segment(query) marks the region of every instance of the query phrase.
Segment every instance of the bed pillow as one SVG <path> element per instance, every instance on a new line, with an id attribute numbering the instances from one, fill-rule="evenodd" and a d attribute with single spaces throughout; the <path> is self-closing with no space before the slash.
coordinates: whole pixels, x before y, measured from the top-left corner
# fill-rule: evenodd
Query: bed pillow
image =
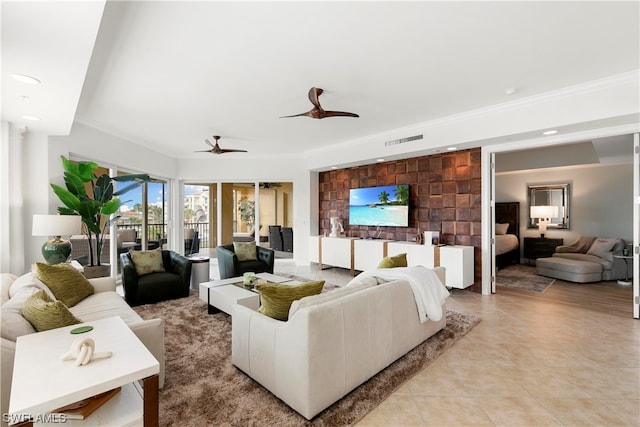
<path id="1" fill-rule="evenodd" d="M 238 261 L 243 261 L 256 260 L 257 258 L 256 246 L 255 242 L 233 242 L 234 247 L 234 251 L 238 257 Z"/>
<path id="2" fill-rule="evenodd" d="M 61 300 L 53 301 L 49 298 L 44 290 L 39 290 L 28 298 L 25 302 L 22 311 L 24 316 L 38 332 L 49 330 L 81 323 L 68 309 L 66 305 Z"/>
<path id="3" fill-rule="evenodd" d="M 316 295 L 322 291 L 325 281 L 312 281 L 294 285 L 279 284 L 273 283 L 259 284 L 255 286 L 255 290 L 261 295 L 261 305 L 257 311 L 275 319 L 284 321 L 288 320 L 288 316 L 290 308 L 293 302 L 307 296 Z"/>
<path id="4" fill-rule="evenodd" d="M 404 267 L 408 267 L 407 260 L 407 253 L 403 253 L 395 256 L 386 257 L 379 263 L 378 268 L 387 268 Z"/>
<path id="5" fill-rule="evenodd" d="M 495 225 L 495 234 L 498 235 L 503 235 L 507 234 L 508 229 L 509 225 L 508 223 L 498 223 L 496 224 Z"/>
<path id="6" fill-rule="evenodd" d="M 142 276 L 148 274 L 160 272 L 165 272 L 162 256 L 162 248 L 157 248 L 157 249 L 145 251 L 130 250 L 130 255 L 138 276 Z"/>
<path id="7" fill-rule="evenodd" d="M 617 242 L 617 238 L 596 238 L 592 244 L 586 254 L 597 256 L 601 258 L 605 257 L 609 252 L 613 249 Z"/>
<path id="8" fill-rule="evenodd" d="M 62 263 L 51 265 L 40 263 L 36 263 L 35 268 L 35 274 L 51 291 L 57 300 L 61 300 L 67 307 L 72 307 L 85 298 L 94 293 L 94 288 L 84 275 L 69 264 Z"/>

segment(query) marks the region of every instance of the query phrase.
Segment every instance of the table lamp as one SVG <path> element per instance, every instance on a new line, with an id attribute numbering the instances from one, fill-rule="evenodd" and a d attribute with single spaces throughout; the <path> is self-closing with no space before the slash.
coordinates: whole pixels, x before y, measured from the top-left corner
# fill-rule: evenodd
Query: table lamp
<path id="1" fill-rule="evenodd" d="M 54 236 L 54 238 L 45 242 L 42 247 L 42 253 L 45 260 L 50 265 L 65 262 L 70 256 L 72 249 L 72 244 L 67 240 L 61 238 L 62 235 L 69 235 L 80 234 L 81 230 L 81 217 L 76 215 L 49 215 L 33 214 L 32 235 L 37 236 Z"/>
<path id="2" fill-rule="evenodd" d="M 530 206 L 530 217 L 539 219 L 538 224 L 539 231 L 542 239 L 544 235 L 546 232 L 548 223 L 550 219 L 558 216 L 558 206 Z"/>

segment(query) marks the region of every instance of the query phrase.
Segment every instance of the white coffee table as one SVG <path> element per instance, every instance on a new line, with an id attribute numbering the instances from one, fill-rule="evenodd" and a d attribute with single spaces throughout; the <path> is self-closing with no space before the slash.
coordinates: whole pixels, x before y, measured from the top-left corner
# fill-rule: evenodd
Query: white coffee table
<path id="1" fill-rule="evenodd" d="M 254 310 L 258 309 L 260 305 L 260 297 L 258 293 L 252 290 L 247 289 L 242 286 L 243 280 L 243 276 L 201 283 L 199 289 L 199 298 L 208 303 L 208 314 L 214 314 L 220 311 L 231 314 L 233 305 L 237 304 L 242 305 Z M 255 276 L 273 283 L 281 283 L 289 285 L 298 284 L 302 282 L 293 279 L 268 273 L 259 273 Z"/>
<path id="2" fill-rule="evenodd" d="M 26 420 L 37 421 L 49 418 L 45 415 L 56 409 L 121 386 L 127 393 L 128 399 L 117 399 L 123 404 L 105 404 L 100 416 L 94 417 L 97 412 L 84 421 L 85 425 L 128 425 L 140 419 L 141 408 L 145 426 L 158 426 L 158 385 L 159 363 L 119 316 L 17 337 L 15 357 L 8 417 L 12 420 Z M 112 351 L 112 358 L 92 360 L 89 364 L 77 367 L 73 361 L 62 361 L 61 357 L 78 337 L 94 339 L 96 352 Z M 131 399 L 135 400 L 136 392 L 131 393 L 130 383 L 143 379 L 143 396 L 138 405 L 132 405 Z M 92 331 L 77 335 L 70 334 L 71 330 L 84 325 L 94 326 Z"/>

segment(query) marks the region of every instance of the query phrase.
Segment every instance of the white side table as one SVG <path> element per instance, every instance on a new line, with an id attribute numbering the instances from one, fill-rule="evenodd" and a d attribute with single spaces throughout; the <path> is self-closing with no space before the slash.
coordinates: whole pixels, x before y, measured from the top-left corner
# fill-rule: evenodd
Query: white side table
<path id="1" fill-rule="evenodd" d="M 624 280 L 618 280 L 617 282 L 618 284 L 627 286 L 632 284 L 632 281 L 629 275 L 629 261 L 627 260 L 631 260 L 633 259 L 633 255 L 624 255 L 620 253 L 621 254 L 613 254 L 614 258 L 623 259 L 625 263 L 626 270 L 625 275 L 626 273 L 626 279 Z"/>
<path id="2" fill-rule="evenodd" d="M 454 245 L 456 246 L 444 246 L 440 247 L 440 266 L 446 267 L 446 286 L 454 288 L 463 289 L 468 287 L 474 284 L 474 248 L 471 246 Z"/>
<path id="3" fill-rule="evenodd" d="M 46 414 L 58 408 L 143 379 L 143 417 L 145 426 L 158 426 L 158 385 L 159 363 L 119 316 L 80 324 L 17 337 L 14 367 L 9 408 L 9 417 L 13 420 L 30 420 L 27 424 L 47 418 Z M 75 366 L 74 361 L 64 361 L 59 357 L 68 350 L 73 342 L 79 337 L 94 339 L 96 352 L 110 351 L 114 354 L 110 358 L 94 360 L 83 366 Z M 100 419 L 91 417 L 86 420 L 91 426 L 100 425 L 113 426 L 114 419 L 123 420 L 123 411 L 135 410 L 135 405 L 112 405 L 113 418 L 103 412 Z M 84 325 L 93 326 L 93 330 L 84 334 L 72 335 L 71 330 Z"/>

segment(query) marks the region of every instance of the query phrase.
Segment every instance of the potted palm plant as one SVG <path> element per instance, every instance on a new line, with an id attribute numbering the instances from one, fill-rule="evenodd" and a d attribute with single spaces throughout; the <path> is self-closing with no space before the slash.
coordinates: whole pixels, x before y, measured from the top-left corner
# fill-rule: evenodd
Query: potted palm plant
<path id="1" fill-rule="evenodd" d="M 246 223 L 248 227 L 252 230 L 255 223 L 255 201 L 252 200 L 242 199 L 239 204 L 240 220 Z"/>
<path id="2" fill-rule="evenodd" d="M 98 164 L 94 162 L 73 162 L 61 155 L 62 163 L 65 171 L 64 176 L 65 188 L 55 184 L 50 185 L 64 206 L 58 207 L 58 213 L 65 215 L 80 215 L 83 225 L 83 232 L 87 237 L 89 248 L 89 258 L 88 263 L 85 267 L 85 275 L 95 277 L 109 275 L 109 265 L 103 265 L 100 260 L 106 234 L 110 226 L 119 219 L 120 215 L 114 215 L 119 209 L 122 203 L 117 197 L 151 179 L 148 174 L 133 174 L 111 177 L 106 174 L 96 175 L 95 170 L 99 168 Z M 113 182 L 128 182 L 125 186 L 115 192 Z"/>

